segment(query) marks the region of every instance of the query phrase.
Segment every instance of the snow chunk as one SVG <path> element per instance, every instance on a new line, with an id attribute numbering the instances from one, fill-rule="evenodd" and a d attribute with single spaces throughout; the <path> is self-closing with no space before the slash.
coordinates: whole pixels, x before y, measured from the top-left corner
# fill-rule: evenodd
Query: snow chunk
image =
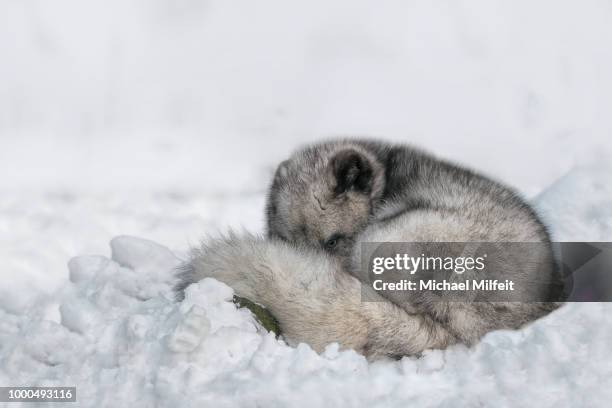
<path id="1" fill-rule="evenodd" d="M 97 307 L 87 299 L 79 298 L 68 298 L 60 307 L 61 323 L 69 329 L 79 333 L 84 334 L 91 332 L 95 334 L 100 328 L 104 327 L 104 321 Z"/>
<path id="2" fill-rule="evenodd" d="M 210 332 L 210 323 L 207 317 L 204 309 L 194 305 L 185 316 L 183 320 L 169 337 L 167 343 L 169 349 L 174 352 L 179 353 L 185 353 L 193 351 Z"/>
<path id="3" fill-rule="evenodd" d="M 127 236 L 119 236 L 112 239 L 110 243 L 112 251 L 111 259 L 121 265 L 134 270 L 166 271 L 175 267 L 179 261 L 169 249 L 150 240 Z"/>

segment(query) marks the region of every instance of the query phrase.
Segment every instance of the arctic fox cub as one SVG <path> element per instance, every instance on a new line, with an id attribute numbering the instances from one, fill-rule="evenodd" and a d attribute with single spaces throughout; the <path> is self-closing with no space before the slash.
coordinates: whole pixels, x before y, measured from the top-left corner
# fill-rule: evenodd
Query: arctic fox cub
<path id="1" fill-rule="evenodd" d="M 353 348 L 369 357 L 415 355 L 429 348 L 441 348 L 459 342 L 471 345 L 491 330 L 517 328 L 559 307 L 553 290 L 558 280 L 547 230 L 532 209 L 510 189 L 485 177 L 407 146 L 367 140 L 336 140 L 308 146 L 296 152 L 278 167 L 269 191 L 267 209 L 268 239 L 232 234 L 194 249 L 190 261 L 185 264 L 177 288 L 179 297 L 186 286 L 205 277 L 213 277 L 231 286 L 238 294 L 264 306 L 276 317 L 289 344 L 305 342 L 320 352 L 328 343 L 337 342 L 344 348 Z M 429 293 L 408 296 L 376 291 L 366 283 L 360 268 L 360 249 L 363 242 L 540 242 L 540 248 L 535 261 L 495 264 L 490 276 L 514 280 L 518 297 L 537 301 L 495 301 L 485 298 L 477 302 L 461 301 L 444 301 Z"/>

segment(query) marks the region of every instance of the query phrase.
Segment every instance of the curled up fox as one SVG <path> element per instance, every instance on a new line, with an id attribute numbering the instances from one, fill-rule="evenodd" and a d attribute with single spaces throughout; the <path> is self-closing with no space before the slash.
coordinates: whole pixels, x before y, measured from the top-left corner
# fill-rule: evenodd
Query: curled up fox
<path id="1" fill-rule="evenodd" d="M 482 175 L 408 146 L 372 140 L 342 139 L 302 147 L 278 166 L 268 192 L 266 237 L 233 234 L 206 242 L 193 250 L 190 259 L 182 266 L 176 290 L 179 299 L 187 286 L 206 277 L 212 277 L 232 287 L 237 295 L 262 305 L 276 317 L 286 341 L 293 345 L 303 342 L 320 352 L 328 344 L 338 342 L 342 348 L 352 348 L 368 357 L 417 355 L 426 349 L 440 349 L 455 343 L 474 344 L 486 333 L 498 329 L 517 329 L 559 307 L 554 289 L 558 279 L 548 231 L 532 208 L 511 189 Z M 537 242 L 543 248 L 536 263 L 498 263 L 491 272 L 493 276 L 513 280 L 518 293 L 541 300 L 532 302 L 466 301 L 436 301 L 427 293 L 409 296 L 377 291 L 365 284 L 359 261 L 361 244 L 369 242 L 458 242 Z"/>

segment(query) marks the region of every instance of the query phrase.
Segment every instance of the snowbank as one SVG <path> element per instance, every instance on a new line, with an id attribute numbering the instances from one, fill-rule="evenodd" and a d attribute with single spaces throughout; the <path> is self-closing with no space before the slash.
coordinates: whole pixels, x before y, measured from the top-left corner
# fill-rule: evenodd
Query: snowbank
<path id="1" fill-rule="evenodd" d="M 555 182 L 536 198 L 535 205 L 540 213 L 551 228 L 553 239 L 557 241 L 612 241 L 612 161 L 608 158 L 602 156 L 599 160 L 595 160 L 589 165 L 578 166 Z"/>
<path id="2" fill-rule="evenodd" d="M 112 256 L 83 256 L 72 259 L 69 264 L 70 283 L 52 299 L 41 299 L 23 315 L 11 314 L 0 308 L 0 383 L 4 385 L 77 385 L 78 406 L 186 407 L 285 406 L 531 406 L 547 407 L 606 406 L 612 397 L 612 388 L 603 386 L 612 375 L 609 345 L 612 340 L 611 308 L 609 304 L 570 304 L 520 331 L 502 331 L 491 333 L 471 350 L 458 345 L 443 351 L 432 351 L 419 358 L 369 363 L 353 351 L 339 351 L 337 345 L 331 345 L 319 356 L 305 344 L 293 349 L 260 328 L 247 309 L 237 309 L 232 302 L 232 289 L 210 278 L 189 287 L 185 301 L 177 304 L 172 299 L 173 270 L 180 261 L 171 251 L 151 241 L 123 236 L 111 241 Z M 574 188 L 602 175 L 584 170 L 571 174 L 538 199 L 539 206 L 550 208 L 559 198 L 557 191 Z M 594 213 L 596 209 L 584 199 L 580 209 L 557 207 L 558 219 L 569 219 L 571 215 Z M 597 212 L 597 216 L 610 222 L 609 213 Z"/>
<path id="3" fill-rule="evenodd" d="M 602 325 L 610 310 L 603 304 L 570 305 L 520 332 L 497 332 L 489 335 L 472 350 L 457 346 L 445 351 L 431 351 L 421 359 L 405 358 L 399 362 L 384 361 L 371 364 L 353 351 L 338 351 L 337 345 L 331 345 L 319 356 L 306 345 L 291 348 L 260 328 L 246 309 L 237 309 L 232 302 L 232 289 L 210 278 L 191 286 L 184 301 L 177 305 L 171 298 L 172 272 L 178 261 L 169 250 L 150 241 L 119 236 L 111 242 L 112 258 L 89 256 L 75 258 L 69 263 L 71 286 L 63 293 L 59 322 L 44 320 L 37 308 L 21 318 L 2 315 L 0 383 L 5 384 L 77 385 L 79 406 L 178 406 L 182 407 L 221 406 L 413 406 L 497 405 L 532 405 L 536 400 L 541 407 L 578 406 L 588 394 L 590 406 L 603 406 L 612 396 L 612 390 L 600 386 L 612 373 L 612 363 L 608 354 L 612 325 Z"/>

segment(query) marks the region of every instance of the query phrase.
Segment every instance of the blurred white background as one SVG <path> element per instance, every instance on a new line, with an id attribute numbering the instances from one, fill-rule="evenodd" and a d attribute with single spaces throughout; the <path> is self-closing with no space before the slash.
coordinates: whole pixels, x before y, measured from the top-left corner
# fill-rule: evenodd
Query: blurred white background
<path id="1" fill-rule="evenodd" d="M 273 166 L 300 144 L 335 135 L 373 136 L 412 143 L 490 174 L 532 197 L 574 167 L 608 162 L 612 143 L 612 3 L 607 0 L 562 1 L 556 0 L 414 0 L 352 1 L 210 0 L 0 0 L 0 253 L 3 297 L 6 308 L 20 308 L 25 287 L 49 293 L 66 280 L 65 263 L 70 256 L 86 252 L 104 252 L 111 236 L 122 233 L 144 236 L 183 251 L 203 233 L 238 225 L 261 231 L 263 196 Z"/>
<path id="2" fill-rule="evenodd" d="M 0 116 L 2 188 L 114 189 L 120 187 L 224 189 L 251 179 L 263 164 L 272 166 L 300 142 L 340 134 L 370 135 L 408 141 L 491 172 L 534 193 L 541 182 L 553 179 L 612 133 L 612 3 L 606 0 L 566 1 L 547 0 L 395 1 L 313 1 L 305 2 L 229 0 L 85 0 L 3 0 L 0 4 Z M 536 166 L 542 155 L 555 157 L 547 167 Z M 231 167 L 241 169 L 232 173 L 232 183 L 221 176 Z"/>

